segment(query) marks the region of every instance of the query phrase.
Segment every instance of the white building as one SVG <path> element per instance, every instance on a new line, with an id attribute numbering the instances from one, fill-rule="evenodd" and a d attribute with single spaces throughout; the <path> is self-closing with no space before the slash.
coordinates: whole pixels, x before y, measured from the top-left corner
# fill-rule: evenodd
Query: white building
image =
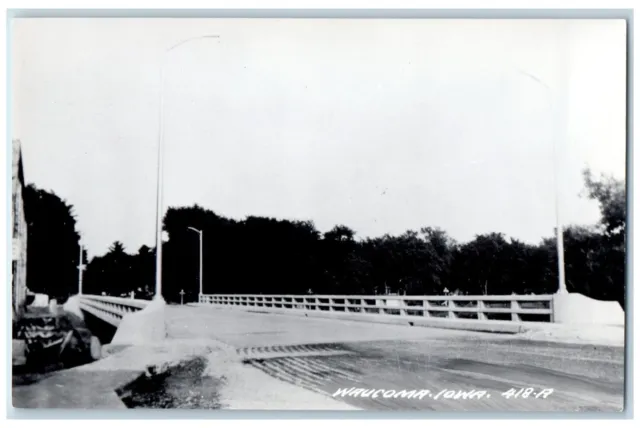
<path id="1" fill-rule="evenodd" d="M 27 226 L 24 209 L 23 194 L 25 185 L 22 159 L 21 144 L 19 140 L 13 140 L 13 152 L 12 161 L 13 165 L 12 174 L 12 211 L 13 223 L 12 270 L 13 321 L 17 320 L 23 313 L 25 307 L 27 296 L 26 274 L 27 258 Z"/>

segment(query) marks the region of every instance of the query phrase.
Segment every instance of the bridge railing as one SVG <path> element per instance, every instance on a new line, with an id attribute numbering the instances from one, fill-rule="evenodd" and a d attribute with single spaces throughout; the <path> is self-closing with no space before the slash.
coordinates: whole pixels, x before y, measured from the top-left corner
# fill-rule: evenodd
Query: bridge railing
<path id="1" fill-rule="evenodd" d="M 80 296 L 80 308 L 85 311 L 117 327 L 124 316 L 127 314 L 143 310 L 151 301 L 128 298 L 106 296 L 88 295 L 84 294 Z"/>
<path id="2" fill-rule="evenodd" d="M 553 302 L 552 295 L 519 295 L 485 296 L 366 296 L 340 295 L 224 295 L 220 294 L 208 295 L 202 294 L 199 303 L 220 306 L 235 306 L 261 308 L 262 310 L 279 312 L 288 310 L 295 311 L 315 311 L 336 312 L 366 315 L 423 317 L 457 319 L 553 322 Z"/>

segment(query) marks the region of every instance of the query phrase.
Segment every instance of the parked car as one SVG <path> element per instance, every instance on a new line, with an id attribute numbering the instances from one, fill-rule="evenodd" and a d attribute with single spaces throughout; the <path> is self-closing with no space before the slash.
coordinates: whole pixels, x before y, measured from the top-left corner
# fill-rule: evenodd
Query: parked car
<path id="1" fill-rule="evenodd" d="M 98 338 L 91 333 L 79 319 L 74 319 L 74 315 L 67 313 L 53 314 L 44 311 L 28 312 L 18 321 L 17 341 L 22 341 L 24 346 L 18 347 L 24 350 L 24 356 L 25 368 L 30 371 L 48 371 L 52 369 L 58 369 L 71 367 L 91 362 L 101 358 L 101 344 Z"/>

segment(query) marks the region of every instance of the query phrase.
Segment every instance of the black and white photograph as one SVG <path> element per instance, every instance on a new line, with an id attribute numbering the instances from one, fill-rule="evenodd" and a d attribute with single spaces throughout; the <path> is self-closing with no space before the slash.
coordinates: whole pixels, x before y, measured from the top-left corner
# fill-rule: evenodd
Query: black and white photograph
<path id="1" fill-rule="evenodd" d="M 627 410 L 625 366 L 627 302 L 627 159 L 628 23 L 625 19 L 237 18 L 16 18 L 9 21 L 9 110 L 11 282 L 11 401 L 14 409 L 53 409 L 132 412 L 153 409 L 209 410 L 213 418 L 222 411 L 375 411 L 571 413 L 620 414 Z"/>

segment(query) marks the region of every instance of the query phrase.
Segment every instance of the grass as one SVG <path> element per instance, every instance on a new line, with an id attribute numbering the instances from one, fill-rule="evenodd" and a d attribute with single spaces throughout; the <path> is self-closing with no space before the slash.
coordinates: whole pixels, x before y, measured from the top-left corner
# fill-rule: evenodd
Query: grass
<path id="1" fill-rule="evenodd" d="M 128 408 L 176 409 L 220 409 L 220 403 L 219 389 L 222 380 L 203 375 L 207 363 L 205 358 L 198 357 L 180 363 L 164 372 L 142 377 L 134 382 L 125 390 L 119 393 L 121 399 Z"/>

